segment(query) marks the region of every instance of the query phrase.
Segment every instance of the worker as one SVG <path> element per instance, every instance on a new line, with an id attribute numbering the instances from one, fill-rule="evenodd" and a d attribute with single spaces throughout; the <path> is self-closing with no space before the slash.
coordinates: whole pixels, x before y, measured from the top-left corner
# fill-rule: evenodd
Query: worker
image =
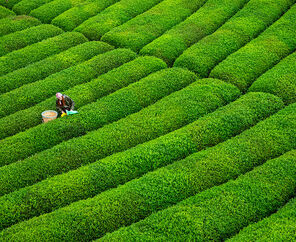
<path id="1" fill-rule="evenodd" d="M 56 92 L 56 99 L 57 97 L 56 104 L 56 108 L 59 114 L 61 114 L 62 117 L 66 115 L 67 115 L 67 111 L 73 111 L 74 109 L 75 102 L 68 96 L 58 92 L 57 94 Z"/>

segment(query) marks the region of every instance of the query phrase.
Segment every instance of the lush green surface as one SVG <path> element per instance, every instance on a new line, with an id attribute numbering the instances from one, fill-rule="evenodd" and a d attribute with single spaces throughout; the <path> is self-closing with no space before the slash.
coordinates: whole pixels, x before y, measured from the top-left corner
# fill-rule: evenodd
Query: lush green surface
<path id="1" fill-rule="evenodd" d="M 38 8 L 31 11 L 30 15 L 35 17 L 39 19 L 44 23 L 50 23 L 53 19 L 67 10 L 79 4 L 84 2 L 86 0 L 55 0 L 43 5 Z"/>
<path id="2" fill-rule="evenodd" d="M 169 95 L 152 105 L 138 112 L 118 121 L 105 126 L 86 135 L 62 143 L 50 149 L 46 150 L 24 160 L 0 168 L 0 189 L 1 195 L 11 192 L 17 189 L 37 182 L 50 176 L 62 173 L 105 157 L 113 153 L 122 151 L 170 132 L 192 122 L 198 118 L 237 98 L 238 94 L 238 90 L 233 86 L 217 80 L 213 80 L 204 84 L 196 82 L 181 90 Z M 191 83 L 196 77 L 189 72 L 176 78 L 180 84 L 183 82 Z M 158 92 L 163 92 L 167 93 L 166 89 L 157 89 Z M 141 102 L 135 102 L 134 105 L 141 105 Z M 129 98 L 134 98 L 133 94 Z"/>
<path id="3" fill-rule="evenodd" d="M 195 43 L 213 32 L 246 4 L 250 0 L 208 0 L 202 7 L 184 21 L 177 25 L 143 48 L 141 49 L 140 54 L 147 55 L 153 55 L 162 59 L 171 66 L 177 57 L 181 55 L 183 51 Z M 96 30 L 100 27 L 97 25 Z M 90 24 L 88 28 L 92 28 Z M 82 33 L 86 33 L 81 31 Z"/>
<path id="4" fill-rule="evenodd" d="M 187 68 L 202 76 L 206 77 L 215 66 L 229 55 L 239 49 L 251 40 L 257 36 L 282 15 L 295 1 L 293 0 L 250 0 L 242 10 L 235 15 L 213 34 L 206 37 L 186 50 L 184 52 L 176 61 L 174 65 Z"/>
<path id="5" fill-rule="evenodd" d="M 13 6 L 13 10 L 18 14 L 29 14 L 31 11 L 32 10 L 37 8 L 49 2 L 54 1 L 52 0 L 12 0 L 17 2 L 18 3 Z"/>
<path id="6" fill-rule="evenodd" d="M 86 41 L 86 38 L 82 34 L 78 33 L 74 33 L 68 32 L 70 33 L 65 33 L 42 41 L 31 45 L 16 51 L 10 53 L 4 56 L 0 57 L 0 76 L 21 68 L 55 54 L 59 53 L 64 50 L 68 49 L 70 47 Z"/>
<path id="7" fill-rule="evenodd" d="M 168 94 L 186 86 L 190 82 L 181 82 L 178 86 L 177 84 L 170 89 L 168 88 L 176 83 L 175 75 L 180 75 L 178 69 L 169 71 L 157 72 L 132 85 L 96 102 L 90 103 L 97 99 L 140 79 L 140 78 L 165 67 L 165 64 L 159 60 L 151 57 L 143 58 L 139 58 L 112 71 L 86 84 L 78 86 L 67 91 L 66 93 L 75 99 L 80 115 L 69 118 L 59 119 L 36 127 L 27 131 L 0 141 L 1 146 L 0 151 L 0 163 L 1 165 L 10 163 L 46 149 L 71 138 L 83 135 L 87 132 L 98 128 L 109 122 L 115 121 L 139 110 L 144 107 L 149 105 Z M 146 90 L 144 101 L 141 97 L 131 99 L 130 95 L 142 92 Z M 157 87 L 167 88 L 167 92 L 159 92 L 158 95 L 154 92 Z M 45 101 L 45 104 L 54 106 L 55 97 Z M 135 105 L 135 101 L 137 103 L 141 102 L 141 105 Z M 35 142 L 27 142 L 33 138 Z M 117 78 L 121 73 L 121 79 Z M 141 65 L 145 65 L 144 69 Z"/>
<path id="8" fill-rule="evenodd" d="M 76 46 L 52 56 L 42 60 L 34 63 L 25 67 L 9 73 L 1 77 L 0 78 L 0 93 L 8 92 L 25 84 L 31 83 L 45 78 L 50 75 L 72 66 L 76 65 L 93 57 L 101 53 L 102 53 L 102 47 L 106 46 L 106 44 L 102 42 L 96 42 L 95 41 L 91 42 L 81 43 Z"/>
<path id="9" fill-rule="evenodd" d="M 230 146 L 228 141 L 217 146 L 221 148 L 218 157 L 214 147 L 193 155 L 168 167 L 163 168 L 119 187 L 105 192 L 91 199 L 81 201 L 37 218 L 15 225 L 3 232 L 4 236 L 23 236 L 27 239 L 40 236 L 45 240 L 55 236 L 66 236 L 66 240 L 74 236 L 78 240 L 84 238 L 88 240 L 101 236 L 122 226 L 128 225 L 145 217 L 153 212 L 171 205 L 212 185 L 217 185 L 222 178 L 224 182 L 239 175 L 242 171 L 246 171 L 252 168 L 259 162 L 283 153 L 296 147 L 296 138 L 294 134 L 296 127 L 295 105 L 283 110 L 247 131 L 236 138 L 241 140 L 239 149 L 235 146 Z M 273 178 L 278 187 L 272 185 L 260 200 L 254 190 L 247 194 L 258 198 L 257 202 L 261 201 L 263 211 L 267 209 L 269 205 L 278 206 L 294 193 L 296 186 L 296 164 L 293 160 L 287 170 L 282 168 L 272 172 L 277 175 Z M 250 213 L 250 207 L 238 206 L 243 208 L 245 213 L 239 217 L 238 222 L 246 216 L 254 217 L 259 207 Z M 250 138 L 255 139 L 260 147 L 250 150 L 243 149 L 243 146 L 250 146 Z M 184 224 L 179 227 L 173 224 L 172 228 L 177 231 L 170 235 L 181 236 Z M 265 148 L 268 142 L 273 144 L 274 150 L 273 155 Z M 164 216 L 160 212 L 160 220 L 164 219 L 169 223 L 176 221 Z M 213 160 L 208 160 L 212 156 L 219 165 L 215 170 L 212 164 Z M 227 221 L 225 217 L 233 219 L 226 210 L 222 221 Z M 233 167 L 230 173 L 229 164 L 225 160 L 232 161 Z M 211 207 L 207 210 L 208 204 L 206 203 L 205 211 L 217 211 Z M 200 220 L 200 216 L 192 215 L 197 221 L 203 221 L 204 217 Z M 148 227 L 153 227 L 158 221 L 154 219 Z M 266 138 L 278 134 L 277 140 Z M 223 199 L 223 190 L 217 187 L 213 190 L 220 190 Z M 199 233 L 198 229 L 191 229 L 192 233 Z M 123 231 L 119 230 L 119 237 L 124 236 Z M 245 163 L 245 158 L 248 153 L 249 162 Z M 215 216 L 219 223 L 223 217 Z M 272 194 L 276 195 L 278 201 L 274 201 Z M 227 172 L 223 174 L 221 168 L 226 168 Z M 200 229 L 200 233 L 203 234 L 204 225 Z M 214 232 L 213 238 L 220 239 Z M 287 116 L 292 121 L 287 123 Z M 259 185 L 261 180 L 255 179 Z M 268 204 L 264 210 L 264 202 Z M 126 238 L 133 235 L 127 233 Z M 209 189 L 205 194 L 212 193 Z M 217 197 L 216 193 L 210 197 Z M 265 201 L 269 195 L 271 199 Z M 169 234 L 164 231 L 163 236 Z M 231 159 L 231 153 L 235 158 Z M 262 192 L 261 186 L 258 191 Z M 172 212 L 170 217 L 176 213 Z M 258 134 L 265 134 L 264 137 Z M 91 225 L 91 230 L 87 229 Z M 140 230 L 138 235 L 142 234 Z M 261 139 L 261 143 L 257 142 Z"/>
<path id="10" fill-rule="evenodd" d="M 4 104 L 4 105 L 0 107 L 0 117 L 6 116 L 20 110 L 27 108 L 44 100 L 52 96 L 57 92 L 61 92 L 79 84 L 85 83 L 112 69 L 117 67 L 135 58 L 136 54 L 130 50 L 124 49 L 117 49 L 110 51 L 113 47 L 105 43 L 101 47 L 101 54 L 94 57 L 89 60 L 75 66 L 73 66 L 52 75 L 44 79 L 28 84 L 4 94 L 0 95 L 0 102 Z"/>
<path id="11" fill-rule="evenodd" d="M 53 24 L 58 26 L 67 31 L 70 31 L 89 18 L 96 15 L 106 8 L 115 3 L 119 1 L 120 0 L 93 0 L 91 1 L 86 1 L 85 3 L 72 8 L 60 15 L 53 19 L 52 22 Z"/>
<path id="12" fill-rule="evenodd" d="M 79 108 L 94 101 L 99 98 L 138 80 L 153 72 L 165 67 L 164 63 L 154 58 L 148 57 L 143 58 L 138 58 L 134 61 L 129 62 L 87 83 L 76 86 L 66 91 L 64 93 L 70 96 L 75 100 L 75 108 Z M 0 119 L 0 139 L 17 133 L 34 126 L 40 124 L 40 113 L 46 109 L 55 109 L 55 97 L 52 97 L 40 103 L 27 109 L 15 113 Z"/>
<path id="13" fill-rule="evenodd" d="M 14 12 L 2 6 L 0 6 L 0 19 L 3 18 L 10 16 L 14 16 L 15 14 Z"/>
<path id="14" fill-rule="evenodd" d="M 294 200 L 284 206 L 295 195 L 296 181 L 295 163 L 296 135 L 296 0 L 42 0 L 0 0 L 0 241 L 88 241 L 104 237 L 107 241 L 223 241 L 230 239 L 241 241 L 258 240 L 271 241 L 295 240 Z M 56 92 L 62 92 L 73 99 L 78 114 L 58 118 L 47 123 L 42 123 L 41 112 L 56 109 Z"/>
<path id="15" fill-rule="evenodd" d="M 140 14 L 141 14 L 162 1 L 162 0 L 122 0 L 117 3 L 109 7 L 97 15 L 89 19 L 78 26 L 75 30 L 84 34 L 88 38 L 93 40 L 95 39 L 99 39 L 106 33 L 111 30 L 115 27 L 119 26 L 124 23 Z"/>
<path id="16" fill-rule="evenodd" d="M 296 51 L 294 53 L 285 58 L 272 68 L 266 72 L 261 76 L 253 83 L 249 89 L 249 91 L 259 91 L 271 93 L 276 95 L 282 98 L 282 99 L 286 104 L 290 104 L 296 102 L 296 70 L 295 66 L 296 60 Z"/>
<path id="17" fill-rule="evenodd" d="M 222 79 L 235 85 L 241 90 L 246 91 L 255 79 L 278 63 L 283 58 L 293 52 L 296 48 L 296 5 L 295 5 L 290 9 L 276 22 L 258 37 L 233 54 L 229 56 L 212 70 L 210 74 L 210 77 Z"/>
<path id="18" fill-rule="evenodd" d="M 287 204 L 282 208 L 274 214 L 259 222 L 251 225 L 242 230 L 242 231 L 228 241 L 296 241 L 296 199 L 294 198 Z M 296 153 L 295 151 L 289 154 L 282 156 L 292 161 L 296 161 Z"/>
<path id="19" fill-rule="evenodd" d="M 135 51 L 138 51 L 147 44 L 162 34 L 167 30 L 184 20 L 202 6 L 207 0 L 192 0 L 189 2 L 186 0 L 165 0 L 142 14 L 137 16 L 131 20 L 122 25 L 111 30 L 105 34 L 103 36 L 101 39 L 117 47 L 124 47 L 129 48 Z"/>
<path id="20" fill-rule="evenodd" d="M 248 128 L 284 106 L 279 99 L 269 94 L 257 93 L 250 93 L 243 96 L 237 100 L 207 115 L 187 126 L 151 141 L 135 147 L 124 152 L 113 155 L 89 165 L 73 171 L 46 180 L 30 187 L 24 188 L 0 198 L 0 224 L 0 228 L 6 227 L 15 223 L 50 211 L 67 205 L 75 201 L 93 196 L 103 191 L 136 178 L 154 169 L 167 165 L 192 153 L 210 146 L 212 146 L 231 137 Z M 132 85 L 141 88 L 144 84 Z M 146 77 L 141 83 L 149 81 Z M 181 172 L 177 169 L 172 172 Z M 154 174 L 161 174 L 158 171 Z M 81 183 L 82 178 L 84 182 Z"/>
<path id="21" fill-rule="evenodd" d="M 283 205 L 294 193 L 296 186 L 296 162 L 295 150 L 276 159 L 272 160 L 235 180 L 208 190 L 190 198 L 170 208 L 155 214 L 144 220 L 129 227 L 121 229 L 114 233 L 106 236 L 100 241 L 123 241 L 140 240 L 144 241 L 157 239 L 164 241 L 194 240 L 199 241 L 206 241 L 210 240 L 217 241 L 224 240 L 235 233 L 248 224 L 261 219 Z M 25 236 L 22 229 L 25 224 L 19 227 L 20 236 Z M 27 224 L 28 238 L 34 234 L 29 234 L 32 228 Z M 38 219 L 31 223 L 35 225 L 38 232 Z M 133 198 L 132 194 L 129 194 L 129 199 Z M 47 224 L 43 225 L 46 231 Z M 86 209 L 92 206 L 88 205 Z M 62 214 L 57 215 L 62 217 Z"/>
<path id="22" fill-rule="evenodd" d="M 48 38 L 53 37 L 62 33 L 64 32 L 59 28 L 52 25 L 39 25 L 24 30 L 15 32 L 2 37 L 0 37 L 0 56 L 2 56 L 8 53 L 25 47 L 41 41 Z"/>
<path id="23" fill-rule="evenodd" d="M 21 15 L 17 16 L 12 16 L 4 18 L 0 20 L 0 36 L 6 35 L 14 32 L 23 30 L 41 24 L 41 22 L 37 19 L 34 18 L 30 16 L 22 15 L 24 16 Z"/>

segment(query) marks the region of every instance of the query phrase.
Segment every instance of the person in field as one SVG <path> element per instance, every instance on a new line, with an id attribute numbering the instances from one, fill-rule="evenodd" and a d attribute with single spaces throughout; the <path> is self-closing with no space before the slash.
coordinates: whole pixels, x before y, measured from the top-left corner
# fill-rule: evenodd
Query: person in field
<path id="1" fill-rule="evenodd" d="M 74 109 L 75 102 L 68 96 L 61 93 L 56 93 L 56 99 L 57 97 L 56 104 L 56 108 L 59 114 L 61 114 L 61 116 L 67 115 L 67 111 L 73 111 Z"/>

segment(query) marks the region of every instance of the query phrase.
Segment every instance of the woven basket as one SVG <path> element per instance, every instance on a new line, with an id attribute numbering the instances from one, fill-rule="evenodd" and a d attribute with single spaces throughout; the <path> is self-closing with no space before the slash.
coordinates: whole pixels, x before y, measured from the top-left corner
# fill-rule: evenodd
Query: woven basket
<path id="1" fill-rule="evenodd" d="M 52 110 L 47 110 L 41 113 L 42 117 L 44 123 L 48 122 L 57 118 L 58 113 L 56 111 Z"/>

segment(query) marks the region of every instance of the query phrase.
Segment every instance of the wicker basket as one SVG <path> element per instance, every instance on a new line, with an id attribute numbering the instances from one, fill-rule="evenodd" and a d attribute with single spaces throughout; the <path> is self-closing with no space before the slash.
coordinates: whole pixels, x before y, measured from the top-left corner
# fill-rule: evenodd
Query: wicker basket
<path id="1" fill-rule="evenodd" d="M 42 117 L 44 123 L 48 122 L 57 118 L 58 113 L 56 111 L 52 110 L 47 110 L 41 113 Z"/>

